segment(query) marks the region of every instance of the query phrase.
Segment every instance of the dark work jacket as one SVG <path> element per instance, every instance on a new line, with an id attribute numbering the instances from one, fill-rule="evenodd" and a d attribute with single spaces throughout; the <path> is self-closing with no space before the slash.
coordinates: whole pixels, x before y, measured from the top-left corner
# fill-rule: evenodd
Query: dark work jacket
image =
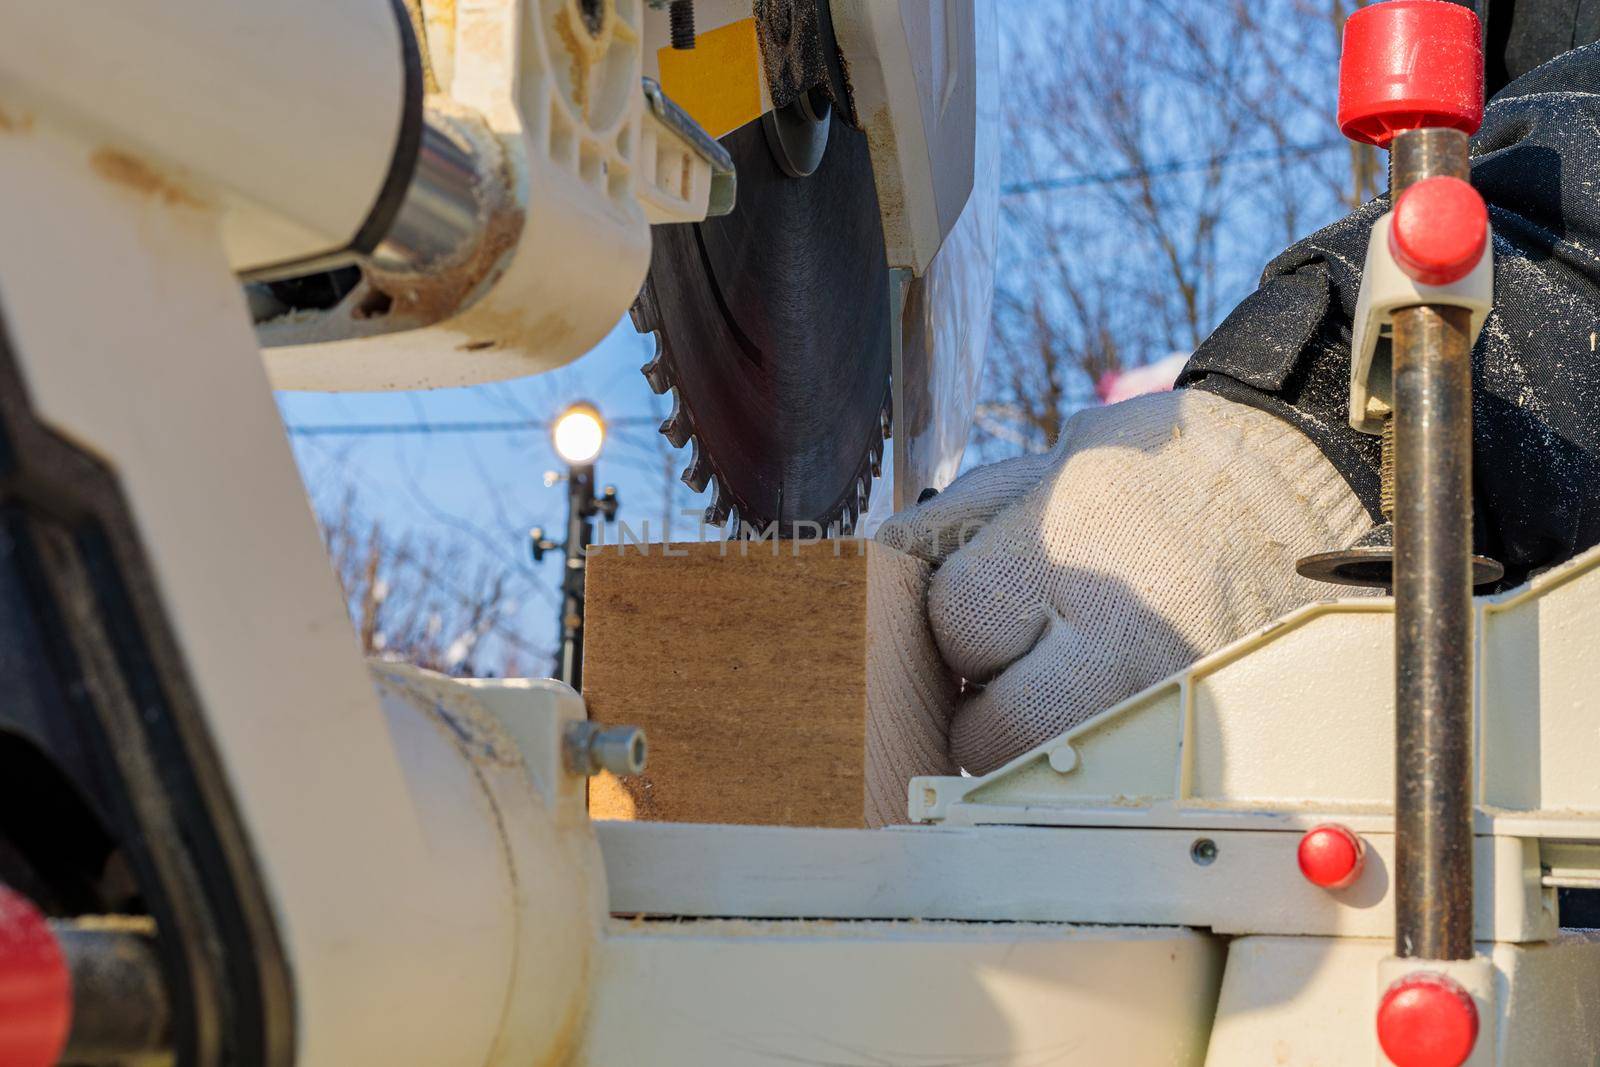
<path id="1" fill-rule="evenodd" d="M 1508 585 L 1600 542 L 1600 44 L 1589 44 L 1557 56 L 1518 77 L 1493 97 L 1472 147 L 1472 181 L 1487 202 L 1494 231 L 1495 305 L 1473 352 L 1473 448 L 1476 548 L 1506 564 Z M 1178 381 L 1278 414 L 1306 432 L 1338 469 L 1377 520 L 1379 439 L 1353 430 L 1347 422 L 1351 327 L 1370 226 L 1389 206 L 1385 195 L 1285 251 L 1267 267 L 1261 283 L 1196 351 Z M 1593 0 L 1532 0 L 1593 15 L 1600 33 L 1600 4 Z M 1531 45 L 1513 37 L 1522 64 Z M 1552 35 L 1563 46 L 1572 38 Z"/>

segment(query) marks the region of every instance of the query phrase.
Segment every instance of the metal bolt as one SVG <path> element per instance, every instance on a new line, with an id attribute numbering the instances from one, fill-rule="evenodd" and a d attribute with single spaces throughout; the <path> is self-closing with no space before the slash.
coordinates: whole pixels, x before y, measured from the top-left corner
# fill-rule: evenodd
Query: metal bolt
<path id="1" fill-rule="evenodd" d="M 1208 838 L 1200 838 L 1193 842 L 1190 850 L 1192 859 L 1195 864 L 1202 866 L 1207 866 L 1214 862 L 1218 853 L 1218 848 L 1215 842 Z"/>
<path id="2" fill-rule="evenodd" d="M 674 50 L 691 50 L 695 48 L 696 38 L 694 0 L 671 0 L 669 8 L 670 42 Z"/>
<path id="3" fill-rule="evenodd" d="M 588 721 L 568 723 L 563 736 L 563 760 L 569 773 L 586 776 L 592 776 L 604 771 L 620 776 L 636 775 L 643 772 L 647 764 L 648 748 L 644 729 L 633 726 L 607 727 Z"/>

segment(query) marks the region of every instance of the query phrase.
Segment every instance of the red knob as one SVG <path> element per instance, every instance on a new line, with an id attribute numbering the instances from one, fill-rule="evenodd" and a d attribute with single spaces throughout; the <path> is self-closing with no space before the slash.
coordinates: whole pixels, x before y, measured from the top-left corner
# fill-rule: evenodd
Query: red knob
<path id="1" fill-rule="evenodd" d="M 67 1040 L 71 1011 L 71 986 L 66 961 L 42 914 L 26 898 L 0 885 L 0 1063 L 8 1067 L 51 1067 L 58 1061 Z"/>
<path id="2" fill-rule="evenodd" d="M 1351 139 L 1386 147 L 1398 131 L 1425 127 L 1448 127 L 1474 134 L 1482 123 L 1484 76 L 1479 20 L 1472 10 L 1444 0 L 1389 0 L 1356 10 L 1344 24 L 1337 120 L 1341 131 Z"/>
<path id="3" fill-rule="evenodd" d="M 1460 1067 L 1472 1053 L 1479 1025 L 1477 1008 L 1470 994 L 1456 982 L 1445 975 L 1429 972 L 1416 972 L 1397 981 L 1383 995 L 1377 1014 L 1377 1028 L 1380 1045 L 1395 1067 Z"/>
<path id="4" fill-rule="evenodd" d="M 1364 864 L 1365 848 L 1360 838 L 1346 827 L 1331 823 L 1317 826 L 1307 832 L 1301 839 L 1297 853 L 1299 867 L 1308 881 L 1324 889 L 1342 889 L 1354 883 L 1361 873 Z"/>
<path id="5" fill-rule="evenodd" d="M 1481 259 L 1488 244 L 1489 220 L 1483 199 L 1468 182 L 1455 177 L 1441 176 L 1425 179 L 1407 188 L 1394 204 L 1389 237 L 1390 252 L 1405 273 L 1422 284 L 1441 285 L 1457 281 L 1471 272 Z"/>

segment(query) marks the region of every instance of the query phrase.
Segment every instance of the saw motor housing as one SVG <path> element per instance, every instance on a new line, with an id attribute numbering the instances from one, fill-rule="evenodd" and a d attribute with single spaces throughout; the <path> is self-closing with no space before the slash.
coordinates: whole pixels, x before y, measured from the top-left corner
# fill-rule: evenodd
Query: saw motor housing
<path id="1" fill-rule="evenodd" d="M 447 0 L 423 0 L 419 48 L 426 63 L 421 139 L 437 141 L 471 189 L 457 207 L 462 253 L 445 263 L 395 264 L 365 253 L 343 264 L 367 275 L 318 307 L 262 293 L 256 299 L 258 332 L 275 387 L 337 390 L 402 389 L 462 385 L 533 374 L 568 363 L 593 347 L 632 305 L 649 261 L 650 225 L 698 220 L 732 208 L 734 181 L 708 139 L 729 132 L 714 112 L 706 121 L 674 98 L 672 48 L 666 10 L 646 0 L 504 0 L 466 5 Z M 967 203 L 973 175 L 972 2 L 835 4 L 840 47 L 856 74 L 847 89 L 876 125 L 873 154 L 890 265 L 922 275 Z M 766 111 L 773 105 L 767 74 L 779 61 L 761 53 L 750 4 L 705 1 L 696 13 L 703 39 L 749 34 L 752 46 L 693 99 L 747 98 Z M 296 273 L 290 265 L 241 264 L 243 277 L 277 283 L 320 276 L 324 271 Z"/>

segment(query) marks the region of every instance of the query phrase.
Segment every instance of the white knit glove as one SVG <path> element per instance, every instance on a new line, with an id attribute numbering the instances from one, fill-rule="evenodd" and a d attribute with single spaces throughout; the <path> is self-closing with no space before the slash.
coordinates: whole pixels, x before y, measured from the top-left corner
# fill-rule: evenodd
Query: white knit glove
<path id="1" fill-rule="evenodd" d="M 950 727 L 952 756 L 969 773 L 985 773 L 1239 637 L 1312 600 L 1362 593 L 1301 579 L 1293 568 L 1301 555 L 1345 546 L 1371 523 L 1342 477 L 1309 439 L 1275 416 L 1198 390 L 1148 395 L 1071 417 L 1054 450 L 973 470 L 928 502 L 887 520 L 877 540 L 935 563 L 926 609 L 941 654 L 953 672 L 983 687 L 963 698 Z"/>

